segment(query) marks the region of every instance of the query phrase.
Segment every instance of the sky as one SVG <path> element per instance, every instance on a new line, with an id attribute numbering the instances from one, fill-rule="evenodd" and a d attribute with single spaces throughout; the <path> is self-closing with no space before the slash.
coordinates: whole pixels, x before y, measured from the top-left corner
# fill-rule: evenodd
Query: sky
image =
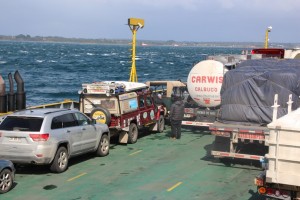
<path id="1" fill-rule="evenodd" d="M 144 19 L 145 25 L 143 29 L 139 29 L 137 33 L 137 40 L 153 40 L 166 41 L 170 40 L 196 42 L 264 42 L 267 27 L 272 26 L 273 28 L 269 34 L 269 42 L 296 43 L 300 43 L 300 0 L 0 0 L 0 35 L 10 35 L 27 34 L 31 36 L 58 36 L 71 38 L 112 39 L 131 39 L 132 34 L 127 24 L 129 18 L 139 18 Z"/>

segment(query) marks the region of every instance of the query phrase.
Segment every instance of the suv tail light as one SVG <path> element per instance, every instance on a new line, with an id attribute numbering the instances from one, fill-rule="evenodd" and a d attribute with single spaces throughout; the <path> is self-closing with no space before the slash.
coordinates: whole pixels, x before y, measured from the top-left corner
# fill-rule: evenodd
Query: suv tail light
<path id="1" fill-rule="evenodd" d="M 41 141 L 47 141 L 49 138 L 49 133 L 46 133 L 42 134 L 29 134 L 30 138 L 32 138 L 32 140 L 36 142 Z"/>

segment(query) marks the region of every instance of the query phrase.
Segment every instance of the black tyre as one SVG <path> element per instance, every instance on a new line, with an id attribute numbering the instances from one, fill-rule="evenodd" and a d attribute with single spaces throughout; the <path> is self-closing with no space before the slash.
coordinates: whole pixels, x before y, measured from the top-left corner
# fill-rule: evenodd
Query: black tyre
<path id="1" fill-rule="evenodd" d="M 106 108 L 98 107 L 94 109 L 93 109 L 91 113 L 91 118 L 95 119 L 96 121 L 100 123 L 109 125 L 111 121 L 111 115 L 109 111 Z"/>
<path id="2" fill-rule="evenodd" d="M 66 148 L 62 146 L 63 147 L 59 147 L 57 151 L 53 161 L 50 167 L 50 169 L 52 172 L 59 173 L 63 172 L 67 169 L 68 165 L 68 152 Z"/>
<path id="3" fill-rule="evenodd" d="M 233 159 L 232 158 L 220 157 L 219 160 L 220 162 L 224 164 L 224 165 L 228 167 L 232 167 L 233 165 Z"/>
<path id="4" fill-rule="evenodd" d="M 7 192 L 12 188 L 13 184 L 13 176 L 12 171 L 8 169 L 5 169 L 1 171 L 0 176 L 0 194 L 6 193 Z"/>
<path id="5" fill-rule="evenodd" d="M 161 133 L 164 131 L 165 127 L 165 121 L 164 116 L 161 115 L 158 121 L 157 122 L 157 130 L 160 134 Z"/>
<path id="6" fill-rule="evenodd" d="M 131 123 L 129 127 L 128 138 L 128 143 L 132 144 L 137 142 L 138 134 L 138 129 L 136 124 L 135 123 Z"/>
<path id="7" fill-rule="evenodd" d="M 99 145 L 97 149 L 96 154 L 98 156 L 102 156 L 100 157 L 107 156 L 109 154 L 109 150 L 110 142 L 108 135 L 102 135 L 101 139 L 100 140 Z"/>

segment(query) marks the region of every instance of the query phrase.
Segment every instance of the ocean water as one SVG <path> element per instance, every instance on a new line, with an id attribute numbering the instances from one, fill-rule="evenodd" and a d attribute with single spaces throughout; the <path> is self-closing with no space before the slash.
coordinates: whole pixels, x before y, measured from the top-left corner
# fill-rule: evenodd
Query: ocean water
<path id="1" fill-rule="evenodd" d="M 68 99 L 79 100 L 78 92 L 81 88 L 82 83 L 88 83 L 107 80 L 112 81 L 120 80 L 124 81 L 128 81 L 131 65 L 131 47 L 126 45 L 105 45 L 83 44 L 49 43 L 16 42 L 2 41 L 0 44 L 0 73 L 6 84 L 6 91 L 9 91 L 8 73 L 14 74 L 17 69 L 19 71 L 24 81 L 26 96 L 26 105 L 30 106 L 61 101 Z M 139 82 L 145 82 L 149 80 L 179 80 L 186 81 L 189 72 L 194 65 L 202 60 L 206 59 L 207 55 L 226 54 L 234 54 L 241 53 L 242 49 L 238 48 L 198 47 L 146 46 L 136 46 L 136 64 L 138 79 Z M 14 84 L 15 89 L 17 84 Z"/>

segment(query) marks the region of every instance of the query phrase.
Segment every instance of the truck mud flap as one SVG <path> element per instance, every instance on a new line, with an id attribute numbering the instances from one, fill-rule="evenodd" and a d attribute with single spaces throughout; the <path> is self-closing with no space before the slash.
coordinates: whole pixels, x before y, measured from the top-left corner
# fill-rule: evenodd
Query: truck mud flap
<path id="1" fill-rule="evenodd" d="M 128 133 L 124 131 L 121 131 L 119 134 L 119 143 L 123 144 L 127 144 L 128 142 Z"/>

